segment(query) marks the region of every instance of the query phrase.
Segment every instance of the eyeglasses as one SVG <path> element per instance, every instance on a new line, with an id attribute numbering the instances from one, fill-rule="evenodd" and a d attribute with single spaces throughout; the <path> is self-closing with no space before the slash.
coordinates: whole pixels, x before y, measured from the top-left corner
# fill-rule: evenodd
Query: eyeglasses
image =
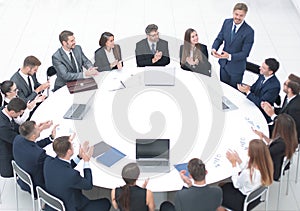
<path id="1" fill-rule="evenodd" d="M 155 32 L 157 33 L 149 34 L 150 37 L 154 37 L 159 36 L 159 32 Z"/>

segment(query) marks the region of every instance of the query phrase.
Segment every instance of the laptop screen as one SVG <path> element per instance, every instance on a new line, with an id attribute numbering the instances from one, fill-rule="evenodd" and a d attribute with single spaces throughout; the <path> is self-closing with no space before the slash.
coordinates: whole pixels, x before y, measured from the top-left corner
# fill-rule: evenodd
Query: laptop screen
<path id="1" fill-rule="evenodd" d="M 136 139 L 136 159 L 147 158 L 160 158 L 169 159 L 169 139 Z"/>

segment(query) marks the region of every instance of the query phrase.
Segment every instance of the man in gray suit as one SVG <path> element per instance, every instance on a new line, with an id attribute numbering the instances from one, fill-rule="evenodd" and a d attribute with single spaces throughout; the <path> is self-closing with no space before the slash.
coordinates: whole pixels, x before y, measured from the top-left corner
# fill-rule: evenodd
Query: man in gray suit
<path id="1" fill-rule="evenodd" d="M 152 66 L 165 66 L 169 64 L 170 62 L 168 46 L 168 42 L 162 39 L 159 39 L 159 34 L 157 25 L 153 24 L 151 24 L 147 26 L 145 30 L 147 37 L 136 44 L 136 48 L 135 50 L 137 66 L 139 67 Z"/>
<path id="2" fill-rule="evenodd" d="M 11 82 L 12 81 L 16 84 L 18 91 L 18 97 L 25 101 L 25 102 L 32 101 L 36 98 L 38 94 L 41 94 L 44 90 L 49 88 L 51 86 L 50 85 L 49 81 L 46 82 L 42 84 L 38 82 L 37 78 L 36 77 L 36 73 L 41 63 L 35 56 L 30 56 L 26 57 L 23 63 L 23 67 L 16 72 L 11 78 Z M 44 97 L 38 99 L 42 100 L 44 100 L 46 96 L 42 96 Z"/>
<path id="3" fill-rule="evenodd" d="M 66 84 L 66 82 L 79 79 L 86 78 L 94 76 L 98 74 L 97 68 L 95 68 L 91 62 L 84 54 L 81 47 L 78 45 L 76 45 L 75 38 L 72 31 L 64 31 L 59 34 L 59 39 L 62 45 L 62 47 L 55 52 L 52 57 L 52 63 L 57 72 L 57 76 L 54 87 L 54 91 L 60 88 Z M 84 66 L 87 70 L 83 71 Z"/>

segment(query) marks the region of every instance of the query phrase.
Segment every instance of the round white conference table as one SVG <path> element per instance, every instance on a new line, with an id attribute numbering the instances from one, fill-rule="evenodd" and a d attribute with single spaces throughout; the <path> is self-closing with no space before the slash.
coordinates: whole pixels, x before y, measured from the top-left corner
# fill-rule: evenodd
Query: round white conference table
<path id="1" fill-rule="evenodd" d="M 268 127 L 265 119 L 259 109 L 240 92 L 227 85 L 220 82 L 216 76 L 210 77 L 176 68 L 175 75 L 175 86 L 144 86 L 144 68 L 125 68 L 121 69 L 108 72 L 101 72 L 95 79 L 98 84 L 98 89 L 74 94 L 70 94 L 66 86 L 53 93 L 43 102 L 35 112 L 32 119 L 38 122 L 53 120 L 54 124 L 59 124 L 57 131 L 57 136 L 70 134 L 76 132 L 75 148 L 78 148 L 79 144 L 88 139 L 91 146 L 103 141 L 126 155 L 126 156 L 110 167 L 103 165 L 92 158 L 90 164 L 93 176 L 93 185 L 110 189 L 124 184 L 120 174 L 123 166 L 130 162 L 135 162 L 135 140 L 139 138 L 163 138 L 170 139 L 170 173 L 142 173 L 137 183 L 140 186 L 146 178 L 150 178 L 147 188 L 155 192 L 161 192 L 178 190 L 182 188 L 183 183 L 174 165 L 184 163 L 195 157 L 200 158 L 205 162 L 208 173 L 205 180 L 208 184 L 220 181 L 231 176 L 232 170 L 231 165 L 226 158 L 226 151 L 230 149 L 238 152 L 242 159 L 247 159 L 247 152 L 248 144 L 251 139 L 258 138 L 250 128 L 254 127 L 268 134 Z M 62 118 L 72 104 L 85 102 L 94 93 L 93 104 L 82 120 L 72 120 Z M 238 107 L 237 109 L 222 111 L 222 95 Z M 46 148 L 48 154 L 55 156 L 51 145 Z M 75 168 L 82 173 L 82 162 Z M 41 134 L 42 138 L 50 133 L 50 129 Z M 126 88 L 122 87 L 121 80 Z"/>

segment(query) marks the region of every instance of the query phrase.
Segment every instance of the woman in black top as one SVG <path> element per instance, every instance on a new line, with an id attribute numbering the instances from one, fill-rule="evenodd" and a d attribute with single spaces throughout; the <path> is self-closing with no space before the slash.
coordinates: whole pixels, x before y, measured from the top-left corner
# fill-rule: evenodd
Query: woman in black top
<path id="1" fill-rule="evenodd" d="M 122 211 L 154 211 L 155 209 L 153 194 L 150 190 L 145 189 L 148 182 L 147 179 L 142 187 L 136 186 L 136 182 L 139 176 L 140 172 L 139 168 L 136 163 L 130 163 L 123 167 L 122 173 L 122 177 L 126 184 L 123 186 L 112 190 L 111 194 L 112 204 L 115 209 L 119 209 Z"/>
<path id="2" fill-rule="evenodd" d="M 275 181 L 278 181 L 280 178 L 281 171 L 283 160 L 285 156 L 289 159 L 291 159 L 293 154 L 296 149 L 298 144 L 297 137 L 296 126 L 295 122 L 291 116 L 284 113 L 277 116 L 275 120 L 275 123 L 272 135 L 272 139 L 269 139 L 266 135 L 259 131 L 255 130 L 254 131 L 260 138 L 265 140 L 269 146 L 270 153 L 273 161 L 274 169 L 274 175 L 273 177 Z"/>
<path id="3" fill-rule="evenodd" d="M 211 76 L 211 65 L 208 60 L 208 53 L 207 46 L 199 43 L 198 40 L 198 35 L 197 33 L 194 29 L 190 28 L 186 30 L 184 38 L 184 45 L 180 45 L 180 64 L 182 69 L 190 71 L 196 72 L 210 76 Z"/>

